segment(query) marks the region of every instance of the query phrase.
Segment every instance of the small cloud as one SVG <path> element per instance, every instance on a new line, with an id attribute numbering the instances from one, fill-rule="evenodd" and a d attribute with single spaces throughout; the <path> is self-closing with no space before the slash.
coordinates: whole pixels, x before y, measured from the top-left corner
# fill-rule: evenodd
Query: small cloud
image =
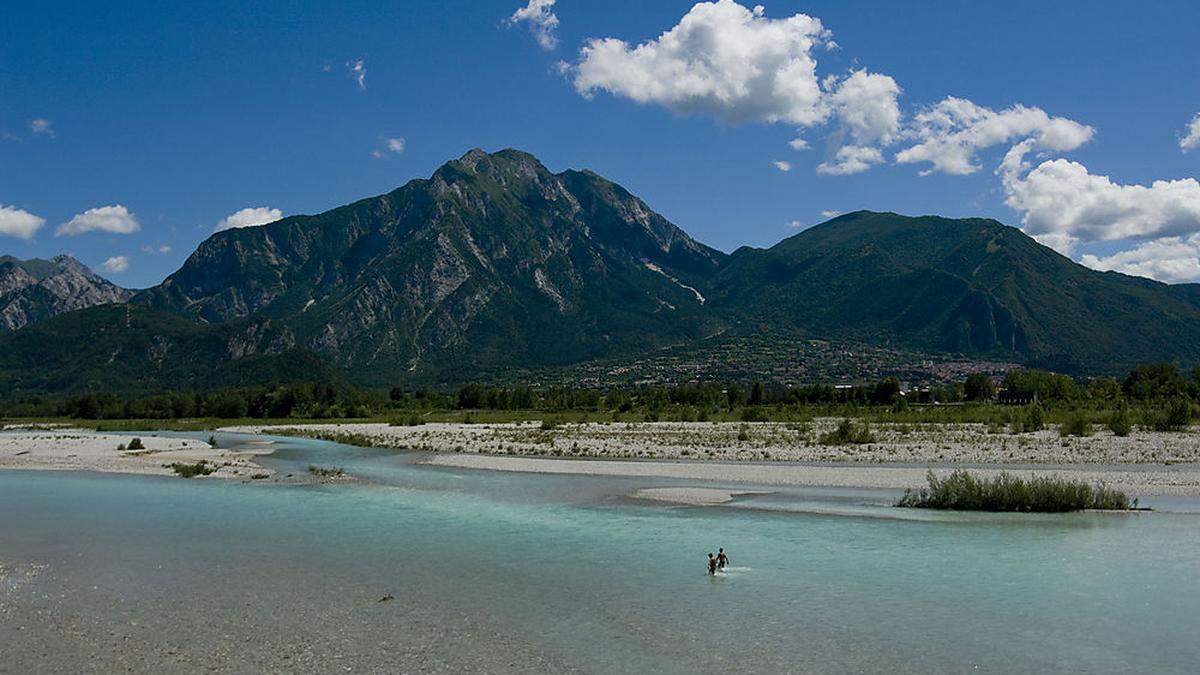
<path id="1" fill-rule="evenodd" d="M 332 65 L 328 63 L 327 63 L 322 66 L 322 72 L 328 73 L 332 71 Z"/>
<path id="2" fill-rule="evenodd" d="M 406 150 L 406 140 L 402 137 L 387 137 L 382 139 L 382 147 L 372 150 L 371 156 L 377 159 L 384 159 L 390 154 L 400 155 Z"/>
<path id="3" fill-rule="evenodd" d="M 267 207 L 246 207 L 232 214 L 221 220 L 214 228 L 214 232 L 237 228 L 260 226 L 282 219 L 282 213 L 279 209 Z"/>
<path id="4" fill-rule="evenodd" d="M 142 253 L 149 254 L 164 254 L 172 252 L 172 247 L 168 245 L 160 245 L 156 246 L 144 245 L 140 249 Z"/>
<path id="5" fill-rule="evenodd" d="M 1187 152 L 1200 147 L 1200 113 L 1198 113 L 1191 121 L 1187 127 L 1185 135 L 1180 141 L 1180 147 L 1183 152 Z"/>
<path id="6" fill-rule="evenodd" d="M 31 240 L 35 234 L 45 223 L 45 219 L 18 208 L 0 205 L 0 235 L 15 237 L 20 239 Z"/>
<path id="7" fill-rule="evenodd" d="M 30 120 L 29 125 L 30 131 L 35 135 L 44 135 L 52 138 L 56 138 L 56 133 L 50 120 L 42 118 Z"/>
<path id="8" fill-rule="evenodd" d="M 559 21 L 553 10 L 556 0 L 529 0 L 527 5 L 518 9 L 508 18 L 507 23 L 511 26 L 526 22 L 541 48 L 547 51 L 555 49 L 558 42 L 556 32 Z"/>
<path id="9" fill-rule="evenodd" d="M 788 172 L 793 168 L 790 162 L 779 160 L 773 162 L 773 164 L 779 171 L 784 172 Z"/>
<path id="10" fill-rule="evenodd" d="M 361 91 L 366 89 L 365 83 L 366 73 L 365 63 L 363 59 L 346 62 L 346 66 L 351 76 L 356 82 Z"/>
<path id="11" fill-rule="evenodd" d="M 130 234 L 140 229 L 140 224 L 136 217 L 124 205 L 112 205 L 91 209 L 76 215 L 69 221 L 60 225 L 56 229 L 55 236 L 73 236 L 94 231 L 116 234 Z"/>
<path id="12" fill-rule="evenodd" d="M 789 147 L 797 151 L 802 151 L 806 150 L 810 147 L 808 143 L 803 137 L 798 137 L 788 142 Z"/>
<path id="13" fill-rule="evenodd" d="M 829 219 L 834 218 L 842 214 L 842 212 L 837 210 L 824 210 L 819 213 L 824 218 Z"/>
<path id="14" fill-rule="evenodd" d="M 804 224 L 801 220 L 793 220 L 788 223 L 788 227 L 795 229 L 800 229 L 806 226 Z"/>
<path id="15" fill-rule="evenodd" d="M 868 147 L 848 145 L 840 148 L 831 160 L 821 163 L 817 168 L 818 173 L 829 175 L 848 175 L 865 171 L 873 165 L 881 163 L 885 160 L 880 150 L 873 147 Z"/>
<path id="16" fill-rule="evenodd" d="M 102 263 L 102 268 L 106 271 L 112 273 L 120 273 L 126 271 L 129 266 L 129 257 L 122 255 L 109 258 Z"/>

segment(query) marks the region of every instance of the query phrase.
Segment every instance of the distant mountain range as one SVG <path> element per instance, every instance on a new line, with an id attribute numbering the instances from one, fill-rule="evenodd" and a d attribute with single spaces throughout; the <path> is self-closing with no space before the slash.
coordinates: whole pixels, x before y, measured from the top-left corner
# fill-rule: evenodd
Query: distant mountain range
<path id="1" fill-rule="evenodd" d="M 859 212 L 841 216 L 765 249 L 742 248 L 728 255 L 698 243 L 623 188 L 589 171 L 550 172 L 531 155 L 510 149 L 491 154 L 474 149 L 423 180 L 318 215 L 289 217 L 266 226 L 228 230 L 212 235 L 162 284 L 132 296 L 109 284 L 109 301 L 129 304 L 60 314 L 27 300 L 21 325 L 45 320 L 0 338 L 0 384 L 24 391 L 111 387 L 205 386 L 300 377 L 341 378 L 364 385 L 463 381 L 517 368 L 546 368 L 604 359 L 634 358 L 762 335 L 762 342 L 816 338 L 1035 364 L 1071 372 L 1108 372 L 1149 360 L 1200 361 L 1200 285 L 1172 285 L 1084 268 L 998 221 Z M 91 290 L 77 306 L 103 304 Z"/>
<path id="2" fill-rule="evenodd" d="M 96 275 L 87 267 L 69 255 L 61 255 L 49 260 L 34 259 L 22 260 L 5 255 L 0 257 L 0 330 L 15 330 L 36 322 L 68 312 L 98 305 L 126 302 L 133 295 L 132 291 L 121 288 Z"/>

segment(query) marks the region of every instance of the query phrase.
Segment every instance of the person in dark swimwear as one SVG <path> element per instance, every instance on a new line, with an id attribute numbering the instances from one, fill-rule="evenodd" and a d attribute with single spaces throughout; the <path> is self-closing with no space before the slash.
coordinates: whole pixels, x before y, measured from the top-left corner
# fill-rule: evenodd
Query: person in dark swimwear
<path id="1" fill-rule="evenodd" d="M 724 548 L 720 548 L 717 557 L 717 566 L 719 570 L 724 570 L 727 565 L 729 561 L 727 556 L 724 552 Z"/>
<path id="2" fill-rule="evenodd" d="M 711 575 L 715 575 L 717 568 L 717 559 L 712 553 L 708 553 L 708 573 Z"/>

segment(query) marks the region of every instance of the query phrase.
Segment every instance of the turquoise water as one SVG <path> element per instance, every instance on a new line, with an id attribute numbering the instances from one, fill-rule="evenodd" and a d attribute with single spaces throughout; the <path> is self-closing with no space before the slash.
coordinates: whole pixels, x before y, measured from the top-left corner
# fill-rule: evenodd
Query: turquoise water
<path id="1" fill-rule="evenodd" d="M 172 650 L 239 653 L 231 629 L 269 628 L 280 650 L 310 651 L 307 669 L 325 670 L 335 663 L 378 667 L 401 644 L 410 670 L 441 662 L 457 669 L 459 652 L 474 643 L 471 665 L 482 670 L 695 671 L 984 671 L 1195 672 L 1200 652 L 1200 517 L 1191 501 L 1162 502 L 1173 511 L 1150 514 L 993 515 L 899 512 L 885 505 L 895 495 L 868 491 L 792 490 L 716 508 L 685 508 L 636 502 L 623 497 L 635 488 L 674 484 L 663 480 L 551 476 L 438 469 L 414 465 L 415 456 L 289 438 L 269 464 L 300 474 L 309 463 L 343 467 L 366 481 L 352 485 L 295 486 L 69 473 L 0 472 L 0 562 L 17 569 L 40 564 L 46 570 L 26 582 L 11 581 L 0 597 L 24 612 L 51 602 L 94 632 L 135 623 L 131 638 L 144 642 L 134 668 L 162 665 L 154 624 L 171 635 Z M 703 571 L 707 551 L 728 550 L 733 568 L 714 579 Z M 214 617 L 226 617 L 226 629 L 211 627 Z"/>

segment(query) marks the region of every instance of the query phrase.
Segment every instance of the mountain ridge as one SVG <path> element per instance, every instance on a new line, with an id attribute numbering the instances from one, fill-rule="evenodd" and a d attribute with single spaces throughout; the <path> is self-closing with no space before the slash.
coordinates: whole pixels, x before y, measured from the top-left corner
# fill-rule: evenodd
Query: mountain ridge
<path id="1" fill-rule="evenodd" d="M 462 380 L 516 368 L 552 368 L 596 360 L 631 359 L 729 337 L 759 345 L 769 355 L 773 340 L 821 339 L 1045 366 L 1069 372 L 1103 372 L 1150 360 L 1200 361 L 1200 284 L 1177 286 L 1082 267 L 999 221 L 861 211 L 841 215 L 765 248 L 741 247 L 728 255 L 695 240 L 623 187 L 587 170 L 550 171 L 533 156 L 512 148 L 490 153 L 477 149 L 389 192 L 312 215 L 291 216 L 266 225 L 217 232 L 200 244 L 175 274 L 128 300 L 141 329 L 153 332 L 154 317 L 174 316 L 156 349 L 182 355 L 192 342 L 213 368 L 252 357 L 291 373 L 273 360 L 290 353 L 322 361 L 360 385 Z M 124 336 L 110 312 L 87 314 L 95 338 L 122 355 L 123 340 L 149 350 L 143 336 Z M 87 333 L 70 314 L 45 321 L 44 332 Z M 178 382 L 205 369 L 164 369 L 158 381 Z M 67 384 L 70 375 L 33 380 Z"/>

